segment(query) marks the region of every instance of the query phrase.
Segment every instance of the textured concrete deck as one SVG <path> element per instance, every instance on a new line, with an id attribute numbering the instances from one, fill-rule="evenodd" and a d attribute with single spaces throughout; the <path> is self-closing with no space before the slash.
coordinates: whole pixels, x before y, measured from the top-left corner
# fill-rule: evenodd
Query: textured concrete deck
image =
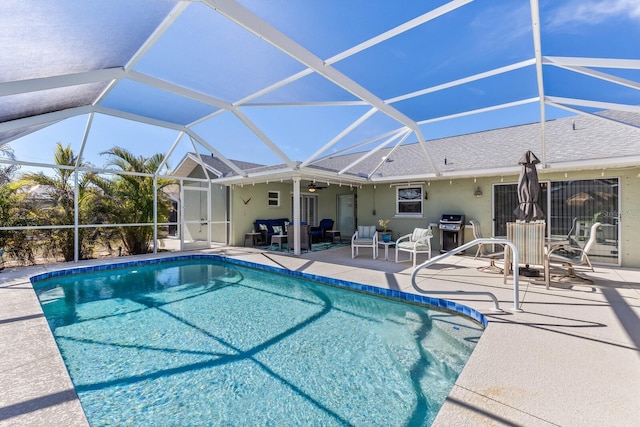
<path id="1" fill-rule="evenodd" d="M 520 312 L 514 312 L 512 280 L 505 286 L 500 275 L 478 272 L 475 267 L 486 264 L 487 260 L 477 260 L 464 256 L 455 256 L 419 273 L 418 286 L 432 290 L 480 290 L 494 293 L 505 311 L 499 314 L 492 311 L 493 304 L 487 297 L 455 295 L 445 297 L 478 309 L 489 317 L 490 323 L 435 421 L 436 426 L 553 426 L 640 426 L 640 270 L 596 267 L 596 272 L 587 275 L 595 280 L 593 286 L 577 282 L 552 281 L 550 290 L 523 277 L 520 281 Z M 12 269 L 0 272 L 0 425 L 25 426 L 85 426 L 87 422 L 29 280 L 35 274 L 77 265 L 65 264 Z M 412 292 L 410 264 L 371 259 L 366 250 L 355 260 L 351 259 L 349 246 L 320 252 L 305 253 L 298 257 L 276 252 L 261 252 L 248 248 L 222 248 L 205 251 L 305 272 Z M 113 261 L 103 260 L 79 263 L 83 266 Z"/>

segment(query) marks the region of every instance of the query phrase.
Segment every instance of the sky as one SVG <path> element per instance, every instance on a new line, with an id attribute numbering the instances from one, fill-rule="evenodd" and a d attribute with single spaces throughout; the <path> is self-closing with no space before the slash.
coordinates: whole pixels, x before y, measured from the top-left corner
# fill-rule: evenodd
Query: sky
<path id="1" fill-rule="evenodd" d="M 539 121 L 540 103 L 536 102 L 462 118 L 429 122 L 444 116 L 538 97 L 538 88 L 533 65 L 498 76 L 431 93 L 416 94 L 422 90 L 534 57 L 529 0 L 478 0 L 406 32 L 336 61 L 336 55 L 444 4 L 446 0 L 392 2 L 377 0 L 328 0 L 320 2 L 309 0 L 240 0 L 241 4 L 366 90 L 418 123 L 426 140 Z M 335 140 L 344 130 L 370 110 L 370 106 L 358 105 L 356 95 L 316 74 L 307 75 L 290 84 L 257 97 L 258 91 L 304 70 L 305 66 L 200 3 L 191 4 L 133 69 L 238 106 L 238 110 L 290 159 L 304 161 Z M 640 59 L 640 0 L 540 0 L 541 42 L 543 56 Z M 95 115 L 84 152 L 85 160 L 101 168 L 107 159 L 102 153 L 117 144 L 143 156 L 168 151 L 179 134 L 175 131 L 103 115 Z M 184 125 L 218 109 L 128 80 L 108 94 L 102 105 Z M 191 128 L 227 158 L 265 164 L 279 164 L 284 161 L 233 113 L 223 112 Z M 640 105 L 639 91 L 556 67 L 544 66 L 545 95 L 635 105 Z M 84 115 L 62 121 L 10 143 L 19 161 L 51 163 L 56 141 L 79 152 L 88 117 Z M 372 141 L 368 147 L 378 145 L 380 136 L 402 129 L 402 124 L 378 112 L 324 152 L 325 156 L 363 141 Z M 182 138 L 168 163 L 174 168 L 186 152 L 195 150 L 189 138 Z M 640 69 L 599 69 L 604 72 L 640 83 Z M 547 120 L 575 114 L 549 106 L 544 110 Z M 139 6 L 131 15 L 148 10 Z M 241 105 L 248 96 L 252 105 Z M 406 142 L 416 142 L 414 134 Z"/>

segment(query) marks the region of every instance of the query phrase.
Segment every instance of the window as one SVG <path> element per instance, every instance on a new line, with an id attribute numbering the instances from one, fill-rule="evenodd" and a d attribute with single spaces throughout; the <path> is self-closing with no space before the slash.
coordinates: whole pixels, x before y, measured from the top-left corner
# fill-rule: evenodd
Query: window
<path id="1" fill-rule="evenodd" d="M 278 191 L 268 191 L 268 206 L 279 207 L 280 205 L 280 192 Z"/>
<path id="2" fill-rule="evenodd" d="M 300 218 L 301 222 L 305 223 L 311 226 L 317 226 L 318 209 L 318 197 L 314 195 L 300 195 Z M 293 219 L 293 199 L 292 197 L 292 211 L 291 216 Z"/>
<path id="3" fill-rule="evenodd" d="M 423 190 L 421 186 L 414 187 L 398 187 L 396 190 L 397 194 L 396 211 L 398 216 L 422 216 L 423 212 Z"/>

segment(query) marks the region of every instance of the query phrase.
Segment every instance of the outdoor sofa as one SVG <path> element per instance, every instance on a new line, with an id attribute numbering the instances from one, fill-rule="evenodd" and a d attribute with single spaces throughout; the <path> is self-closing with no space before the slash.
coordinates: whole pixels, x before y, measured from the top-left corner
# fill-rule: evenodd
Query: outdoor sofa
<path id="1" fill-rule="evenodd" d="M 271 240 L 271 236 L 275 234 L 286 234 L 289 222 L 289 218 L 279 218 L 277 219 L 257 219 L 254 223 L 254 227 L 255 231 L 261 233 L 261 239 L 264 244 L 270 244 Z"/>

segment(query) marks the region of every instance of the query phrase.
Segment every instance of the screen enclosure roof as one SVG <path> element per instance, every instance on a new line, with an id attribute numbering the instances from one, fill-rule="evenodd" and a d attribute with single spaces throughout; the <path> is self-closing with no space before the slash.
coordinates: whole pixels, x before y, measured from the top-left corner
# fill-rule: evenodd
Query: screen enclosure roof
<path id="1" fill-rule="evenodd" d="M 443 0 L 390 2 L 386 0 L 208 0 L 194 1 L 140 0 L 5 0 L 0 3 L 0 146 L 14 150 L 16 161 L 36 166 L 51 163 L 55 143 L 61 140 L 97 168 L 103 160 L 98 154 L 117 144 L 137 154 L 163 153 L 173 168 L 190 152 L 218 158 L 234 172 L 220 179 L 234 183 L 295 174 L 347 182 L 399 181 L 406 177 L 401 166 L 392 174 L 375 173 L 388 156 L 408 145 L 412 158 L 411 179 L 491 174 L 492 165 L 464 161 L 465 168 L 452 171 L 442 163 L 442 148 L 463 140 L 457 136 L 525 125 L 535 128 L 523 146 L 537 154 L 544 169 L 578 164 L 591 169 L 615 164 L 616 153 L 587 154 L 574 137 L 559 161 L 548 147 L 559 143 L 547 129 L 550 122 L 580 115 L 607 126 L 620 126 L 632 133 L 620 164 L 638 163 L 640 115 L 640 3 L 630 0 Z M 498 149 L 486 140 L 480 150 L 486 153 Z M 462 156 L 469 146 L 460 146 L 457 156 Z M 519 155 L 512 160 L 516 172 Z M 265 167 L 246 168 L 247 163 Z"/>

